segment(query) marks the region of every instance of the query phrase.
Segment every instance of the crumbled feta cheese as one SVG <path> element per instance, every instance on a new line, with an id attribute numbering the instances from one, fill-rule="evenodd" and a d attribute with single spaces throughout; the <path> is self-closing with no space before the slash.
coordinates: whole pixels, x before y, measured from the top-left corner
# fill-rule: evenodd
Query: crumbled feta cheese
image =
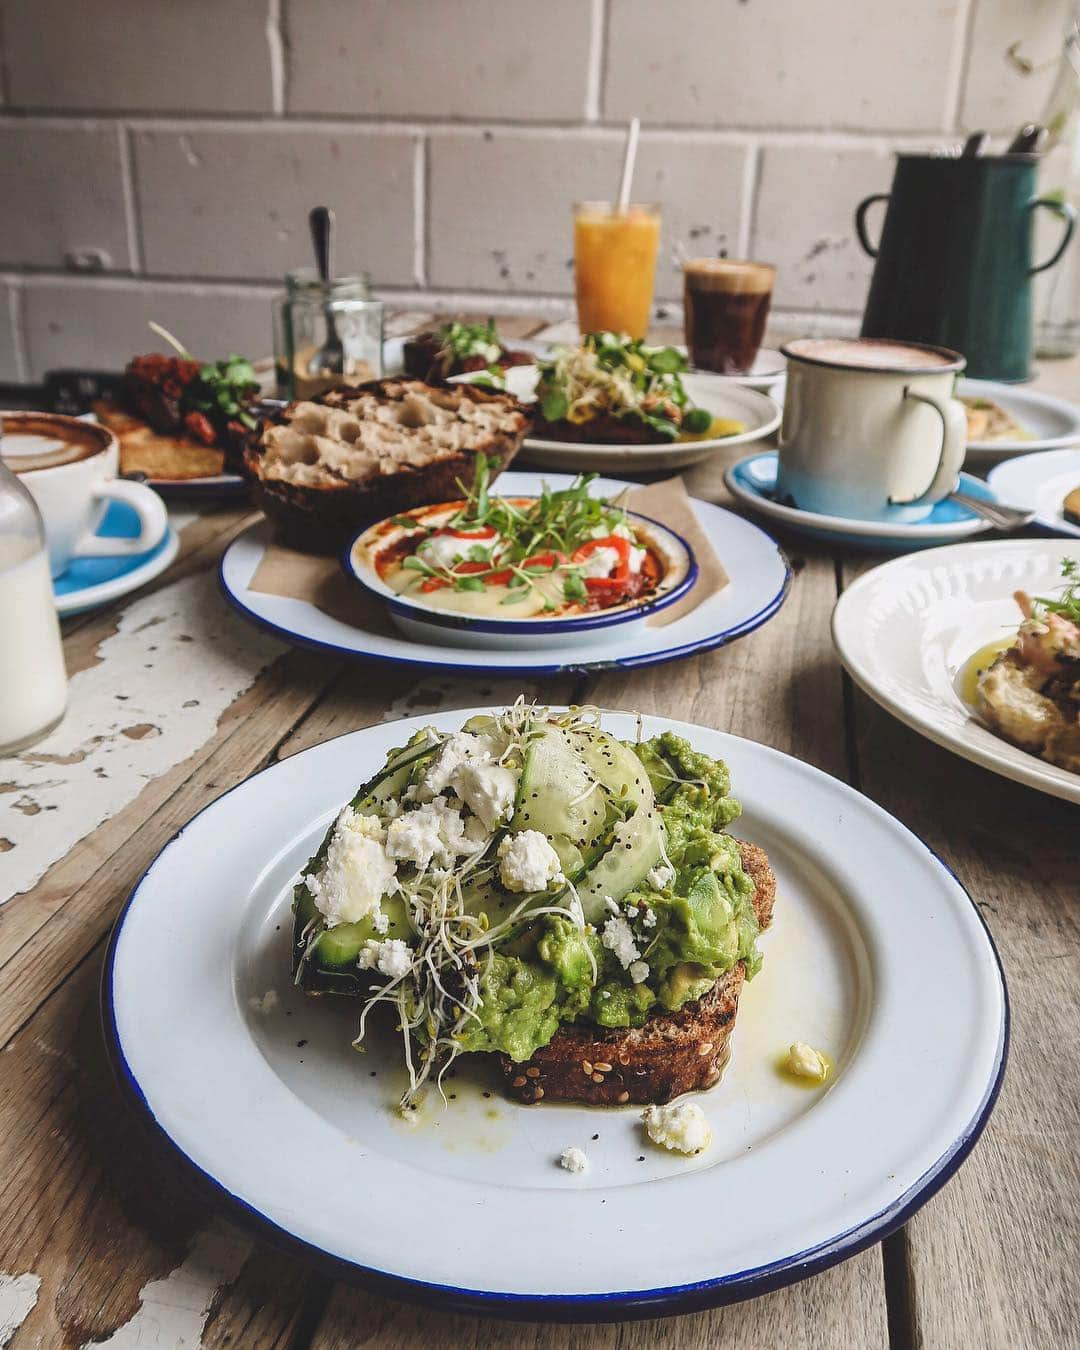
<path id="1" fill-rule="evenodd" d="M 621 561 L 620 551 L 615 548 L 604 546 L 596 549 L 587 556 L 579 565 L 583 576 L 594 578 L 607 577 Z"/>
<path id="2" fill-rule="evenodd" d="M 675 869 L 667 863 L 661 863 L 649 870 L 647 876 L 648 883 L 653 890 L 661 892 L 671 885 L 675 878 Z"/>
<path id="3" fill-rule="evenodd" d="M 613 915 L 618 915 L 619 909 L 617 902 L 610 896 L 604 896 L 604 902 L 605 906 L 609 913 Z"/>
<path id="4" fill-rule="evenodd" d="M 563 1150 L 560 1159 L 560 1166 L 574 1174 L 581 1174 L 588 1169 L 588 1160 L 586 1154 L 581 1148 L 570 1146 Z"/>
<path id="5" fill-rule="evenodd" d="M 819 1082 L 824 1082 L 829 1072 L 829 1063 L 825 1055 L 806 1043 L 796 1042 L 790 1046 L 786 1062 L 786 1069 L 795 1075 Z"/>
<path id="6" fill-rule="evenodd" d="M 361 969 L 376 969 L 391 979 L 403 978 L 412 968 L 413 954 L 408 945 L 400 939 L 387 939 L 379 942 L 369 940 L 365 943 L 358 956 L 357 963 Z"/>
<path id="7" fill-rule="evenodd" d="M 504 837 L 498 848 L 500 863 L 500 879 L 507 889 L 514 892 L 537 892 L 546 890 L 551 882 L 563 883 L 564 879 L 558 854 L 541 831 L 526 830 Z"/>
<path id="8" fill-rule="evenodd" d="M 253 1011 L 263 1015 L 268 1015 L 275 1010 L 279 1002 L 279 997 L 276 990 L 270 989 L 260 996 L 253 996 L 249 998 L 248 1002 Z"/>
<path id="9" fill-rule="evenodd" d="M 519 772 L 501 765 L 468 761 L 456 767 L 451 781 L 454 789 L 489 831 L 512 813 L 516 795 Z"/>
<path id="10" fill-rule="evenodd" d="M 445 791 L 450 785 L 455 771 L 466 762 L 487 763 L 493 759 L 491 742 L 486 738 L 462 731 L 451 734 L 443 743 L 420 780 L 419 795 L 427 800 Z"/>
<path id="11" fill-rule="evenodd" d="M 643 912 L 641 923 L 643 928 L 648 929 L 655 928 L 657 921 L 656 911 L 651 907 L 646 907 Z"/>
<path id="12" fill-rule="evenodd" d="M 601 938 L 603 946 L 612 951 L 624 969 L 629 969 L 631 964 L 639 960 L 640 952 L 634 940 L 634 936 L 625 918 L 619 915 L 612 915 L 605 923 Z"/>
<path id="13" fill-rule="evenodd" d="M 392 858 L 413 863 L 420 870 L 426 869 L 433 855 L 442 846 L 441 822 L 437 813 L 428 807 L 406 812 L 392 820 L 387 829 L 386 852 Z"/>
<path id="14" fill-rule="evenodd" d="M 376 932 L 383 936 L 387 933 L 389 926 L 389 919 L 387 915 L 380 910 L 372 916 L 372 925 Z"/>
<path id="15" fill-rule="evenodd" d="M 642 1120 L 648 1137 L 655 1143 L 670 1150 L 689 1154 L 701 1152 L 711 1143 L 712 1133 L 704 1113 L 698 1103 L 690 1101 L 648 1106 L 642 1114 Z"/>
<path id="16" fill-rule="evenodd" d="M 647 554 L 646 548 L 632 547 L 629 554 L 628 564 L 630 572 L 635 574 L 640 573 Z"/>
<path id="17" fill-rule="evenodd" d="M 338 816 L 325 860 L 318 872 L 305 878 L 305 884 L 330 928 L 345 922 L 357 922 L 378 911 L 381 898 L 397 889 L 396 864 L 388 857 L 384 847 L 385 831 L 377 816 L 359 814 L 347 805 Z"/>
<path id="18" fill-rule="evenodd" d="M 643 984 L 648 977 L 650 968 L 648 964 L 642 960 L 632 962 L 628 968 L 628 972 L 634 984 Z"/>

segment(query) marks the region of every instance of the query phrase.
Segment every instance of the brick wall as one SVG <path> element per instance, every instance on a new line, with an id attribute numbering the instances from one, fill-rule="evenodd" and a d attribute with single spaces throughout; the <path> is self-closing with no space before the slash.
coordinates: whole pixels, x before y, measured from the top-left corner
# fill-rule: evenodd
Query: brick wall
<path id="1" fill-rule="evenodd" d="M 60 364 L 115 365 L 147 345 L 146 318 L 155 316 L 208 356 L 233 347 L 257 356 L 270 350 L 268 302 L 286 268 L 309 262 L 306 209 L 324 200 L 338 212 L 340 271 L 367 270 L 394 303 L 564 315 L 570 311 L 571 201 L 615 191 L 626 118 L 637 112 L 644 124 L 635 195 L 665 205 L 657 305 L 675 313 L 680 253 L 751 255 L 780 264 L 775 308 L 800 327 L 843 330 L 857 322 L 870 270 L 851 233 L 854 204 L 890 182 L 892 150 L 936 146 L 978 126 L 1005 134 L 1040 111 L 1064 28 L 1064 0 L 520 0 L 0 0 L 0 379 L 28 379 Z M 1035 70 L 1026 76 L 1006 52 L 1014 44 Z"/>

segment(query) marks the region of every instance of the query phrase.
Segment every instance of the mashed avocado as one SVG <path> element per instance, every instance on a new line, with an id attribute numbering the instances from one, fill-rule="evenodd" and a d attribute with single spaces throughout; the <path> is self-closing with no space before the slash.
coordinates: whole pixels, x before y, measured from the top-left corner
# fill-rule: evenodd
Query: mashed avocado
<path id="1" fill-rule="evenodd" d="M 513 954 L 498 952 L 486 962 L 481 973 L 482 1007 L 462 1037 L 462 1048 L 469 1051 L 499 1051 L 523 1061 L 552 1038 L 561 1023 L 587 1019 L 603 1027 L 639 1026 L 654 1009 L 670 1011 L 703 994 L 740 959 L 746 962 L 748 979 L 757 972 L 761 960 L 756 944 L 759 929 L 752 903 L 754 887 L 742 868 L 737 842 L 722 831 L 741 813 L 739 804 L 731 795 L 727 766 L 699 753 L 672 732 L 631 748 L 649 773 L 665 835 L 665 851 L 674 873 L 661 867 L 660 890 L 650 884 L 629 893 L 585 934 L 561 916 L 546 916 L 513 944 Z"/>

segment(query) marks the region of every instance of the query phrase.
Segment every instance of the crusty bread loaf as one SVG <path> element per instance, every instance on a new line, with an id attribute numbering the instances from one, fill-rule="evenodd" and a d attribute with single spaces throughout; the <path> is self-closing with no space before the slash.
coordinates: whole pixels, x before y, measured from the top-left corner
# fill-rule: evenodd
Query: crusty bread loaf
<path id="1" fill-rule="evenodd" d="M 525 1063 L 500 1057 L 509 1095 L 526 1104 L 541 1101 L 574 1101 L 593 1105 L 652 1104 L 666 1102 L 686 1092 L 710 1087 L 718 1081 L 730 1055 L 730 1041 L 745 973 L 741 960 L 701 998 L 687 1003 L 673 1013 L 657 1013 L 639 1028 L 604 1030 L 590 1023 L 567 1024 Z M 776 883 L 764 849 L 738 840 L 744 868 L 755 884 L 754 906 L 762 929 L 771 922 Z"/>
<path id="2" fill-rule="evenodd" d="M 255 485 L 256 501 L 277 525 L 280 538 L 289 545 L 316 552 L 336 552 L 366 525 L 409 508 L 461 497 L 461 485 L 471 486 L 478 452 L 489 458 L 493 477 L 514 457 L 531 422 L 528 412 L 513 396 L 463 384 L 438 387 L 407 379 L 389 379 L 330 391 L 313 399 L 293 402 L 262 425 L 245 450 L 244 464 Z"/>

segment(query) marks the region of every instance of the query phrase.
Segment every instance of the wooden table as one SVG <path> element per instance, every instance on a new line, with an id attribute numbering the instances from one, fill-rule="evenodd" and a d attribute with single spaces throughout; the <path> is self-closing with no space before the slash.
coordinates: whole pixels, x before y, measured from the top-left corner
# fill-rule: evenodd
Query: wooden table
<path id="1" fill-rule="evenodd" d="M 66 623 L 67 659 L 86 726 L 73 713 L 55 741 L 0 764 L 0 897 L 23 890 L 0 909 L 0 1174 L 4 1191 L 0 1240 L 0 1347 L 280 1347 L 284 1350 L 460 1345 L 740 1347 L 1042 1347 L 1080 1344 L 1074 1259 L 1080 1243 L 1080 1073 L 1078 811 L 971 766 L 901 726 L 851 687 L 832 649 L 827 621 L 840 590 L 873 561 L 784 537 L 796 577 L 787 604 L 770 624 L 727 649 L 644 671 L 533 681 L 527 690 L 550 702 L 594 702 L 701 722 L 770 744 L 852 783 L 915 829 L 953 868 L 985 914 L 1006 965 L 1014 1033 L 1006 1085 L 988 1131 L 957 1177 L 894 1237 L 820 1276 L 749 1303 L 673 1320 L 586 1328 L 520 1326 L 427 1311 L 334 1283 L 248 1235 L 192 1193 L 176 1162 L 147 1140 L 116 1095 L 105 1060 L 96 999 L 109 927 L 128 893 L 154 855 L 193 813 L 248 774 L 317 742 L 390 716 L 502 701 L 519 690 L 494 680 L 415 677 L 286 649 L 220 607 L 212 574 L 224 546 L 255 517 L 230 508 L 182 519 L 180 558 L 158 582 L 131 601 Z M 727 504 L 720 456 L 687 474 L 692 494 Z M 1047 368 L 1043 385 L 1080 396 L 1080 362 Z M 520 337 L 537 328 L 522 320 L 502 327 Z M 416 314 L 398 317 L 396 332 L 416 328 Z"/>

